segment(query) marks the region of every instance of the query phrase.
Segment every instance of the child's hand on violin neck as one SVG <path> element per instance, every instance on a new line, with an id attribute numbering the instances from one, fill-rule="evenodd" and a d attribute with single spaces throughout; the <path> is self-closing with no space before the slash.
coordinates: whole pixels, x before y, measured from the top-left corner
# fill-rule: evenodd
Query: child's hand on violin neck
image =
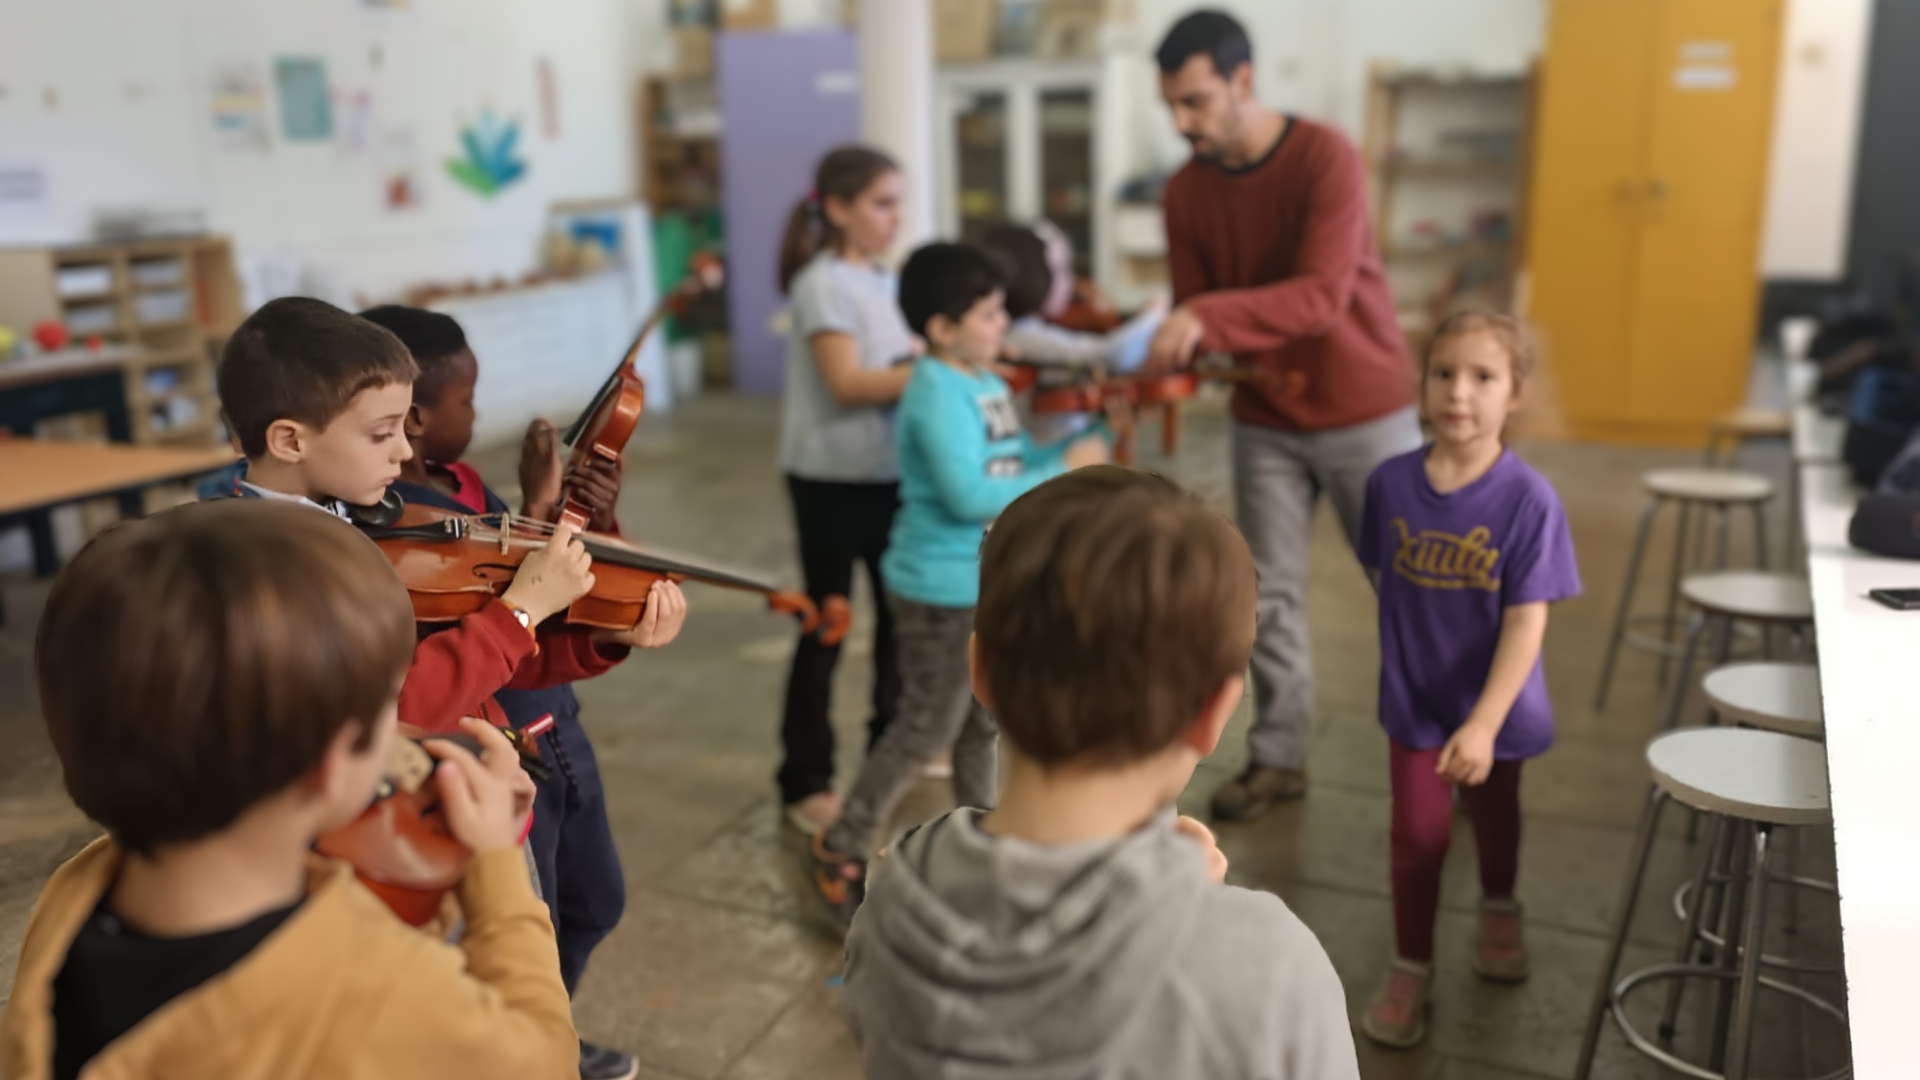
<path id="1" fill-rule="evenodd" d="M 556 525 L 550 540 L 544 547 L 527 555 L 501 599 L 527 612 L 535 624 L 564 609 L 593 588 L 595 578 L 591 570 L 592 560 L 570 526 Z"/>
<path id="2" fill-rule="evenodd" d="M 525 516 L 544 521 L 553 519 L 561 497 L 563 465 L 559 452 L 559 438 L 553 425 L 545 419 L 536 419 L 531 422 L 523 440 L 521 458 L 518 471 L 522 489 L 522 508 Z"/>
<path id="3" fill-rule="evenodd" d="M 503 733 L 482 719 L 462 718 L 460 729 L 480 743 L 481 753 L 477 756 L 446 740 L 429 738 L 421 744 L 439 761 L 435 774 L 452 836 L 476 854 L 518 846 L 535 797 L 535 784 L 520 765 L 519 754 Z"/>
<path id="4" fill-rule="evenodd" d="M 1111 453 L 1105 439 L 1098 435 L 1083 436 L 1068 446 L 1063 456 L 1064 465 L 1070 470 L 1110 463 Z"/>
<path id="5" fill-rule="evenodd" d="M 1214 835 L 1208 827 L 1196 819 L 1182 814 L 1176 821 L 1176 831 L 1188 837 L 1201 847 L 1206 863 L 1208 876 L 1216 884 L 1224 883 L 1228 867 L 1227 857 L 1218 848 Z"/>
<path id="6" fill-rule="evenodd" d="M 688 607 L 683 592 L 674 581 L 662 579 L 653 583 L 649 591 L 648 601 L 640 621 L 632 627 L 622 631 L 600 630 L 593 631 L 596 641 L 642 649 L 661 648 L 676 638 L 685 620 Z"/>
<path id="7" fill-rule="evenodd" d="M 568 471 L 565 480 L 567 495 L 586 507 L 589 512 L 588 531 L 611 534 L 617 531 L 615 512 L 620 491 L 623 472 L 622 463 L 617 459 L 606 459 L 595 456 L 581 467 Z"/>

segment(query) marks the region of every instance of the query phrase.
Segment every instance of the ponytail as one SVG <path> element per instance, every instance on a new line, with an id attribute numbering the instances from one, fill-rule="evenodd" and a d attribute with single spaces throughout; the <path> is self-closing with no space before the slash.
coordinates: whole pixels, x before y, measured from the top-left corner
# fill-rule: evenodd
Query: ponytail
<path id="1" fill-rule="evenodd" d="M 778 278 L 782 294 L 787 293 L 794 278 L 821 250 L 838 248 L 845 240 L 825 214 L 825 202 L 829 197 L 845 203 L 852 203 L 880 177 L 898 169 L 893 160 L 879 151 L 859 146 L 848 146 L 833 150 L 823 157 L 817 167 L 813 189 L 795 205 L 789 216 L 779 255 Z"/>

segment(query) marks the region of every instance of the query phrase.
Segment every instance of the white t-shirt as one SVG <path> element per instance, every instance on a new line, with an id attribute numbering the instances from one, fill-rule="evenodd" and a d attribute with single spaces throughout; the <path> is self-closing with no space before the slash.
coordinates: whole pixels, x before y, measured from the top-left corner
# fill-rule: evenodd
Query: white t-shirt
<path id="1" fill-rule="evenodd" d="M 882 267 L 849 263 L 825 251 L 800 270 L 790 287 L 791 313 L 780 456 L 783 471 L 805 479 L 847 482 L 890 482 L 898 479 L 890 405 L 843 406 L 834 399 L 820 372 L 809 345 L 813 335 L 824 332 L 846 333 L 855 340 L 860 367 L 880 371 L 913 352 L 912 336 L 897 305 L 897 275 Z"/>

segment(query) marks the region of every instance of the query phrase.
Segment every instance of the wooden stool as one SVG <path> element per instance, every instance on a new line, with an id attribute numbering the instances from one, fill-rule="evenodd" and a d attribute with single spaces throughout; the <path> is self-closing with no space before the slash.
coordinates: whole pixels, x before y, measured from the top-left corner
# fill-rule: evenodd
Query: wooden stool
<path id="1" fill-rule="evenodd" d="M 1575 1073 L 1576 1080 L 1589 1079 L 1601 1030 L 1609 1013 L 1632 1049 L 1677 1072 L 1710 1080 L 1748 1080 L 1757 991 L 1761 988 L 1788 995 L 1846 1024 L 1841 1007 L 1804 989 L 1760 974 L 1773 830 L 1829 824 L 1825 753 L 1819 744 L 1770 731 L 1720 728 L 1669 732 L 1653 739 L 1646 752 L 1654 783 L 1638 828 L 1632 865 L 1594 996 Z M 1740 944 L 1737 949 L 1717 948 L 1710 964 L 1683 961 L 1650 966 L 1615 979 L 1650 856 L 1661 810 L 1670 798 L 1701 813 L 1719 815 L 1732 839 L 1733 866 L 1728 876 L 1728 895 L 1721 907 L 1719 941 L 1728 941 L 1738 931 Z M 1653 980 L 1707 978 L 1724 983 L 1717 1007 L 1707 1067 L 1681 1059 L 1672 1052 L 1671 1016 L 1664 1016 L 1658 1044 L 1635 1029 L 1627 1016 L 1626 999 L 1635 988 Z M 1683 950 L 1698 941 L 1703 919 L 1696 907 L 1683 938 Z M 1844 1065 L 1821 1080 L 1837 1080 L 1851 1071 Z M 1703 859 L 1695 881 L 1707 878 L 1711 861 Z"/>
<path id="2" fill-rule="evenodd" d="M 1789 413 L 1779 410 L 1752 408 L 1741 408 L 1723 414 L 1711 424 L 1706 445 L 1704 463 L 1709 469 L 1717 466 L 1721 444 L 1729 444 L 1728 464 L 1733 464 L 1746 443 L 1765 439 L 1790 438 L 1792 434 L 1792 419 Z"/>
<path id="3" fill-rule="evenodd" d="M 1624 644 L 1663 656 L 1662 677 L 1665 673 L 1665 661 L 1675 653 L 1674 632 L 1677 594 L 1686 558 L 1686 515 L 1695 504 L 1718 515 L 1717 568 L 1724 569 L 1728 560 L 1728 532 L 1730 508 L 1743 505 L 1751 509 L 1756 557 L 1762 567 L 1768 562 L 1763 506 L 1775 493 L 1772 482 L 1756 474 L 1713 469 L 1660 469 L 1645 474 L 1641 482 L 1649 497 L 1632 547 L 1595 699 L 1595 710 L 1603 709 L 1620 646 Z M 1631 605 L 1649 535 L 1658 511 L 1671 501 L 1682 507 L 1681 525 L 1677 528 L 1665 612 L 1631 614 Z M 1660 637 L 1634 632 L 1633 624 L 1657 621 L 1664 626 Z"/>

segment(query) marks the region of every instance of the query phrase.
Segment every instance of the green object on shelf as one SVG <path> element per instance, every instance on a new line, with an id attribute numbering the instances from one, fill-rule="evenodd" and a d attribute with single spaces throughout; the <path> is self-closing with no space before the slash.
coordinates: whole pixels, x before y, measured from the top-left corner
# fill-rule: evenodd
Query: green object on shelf
<path id="1" fill-rule="evenodd" d="M 716 209 L 691 214 L 678 210 L 666 212 L 654 221 L 653 242 L 656 279 L 662 292 L 672 288 L 690 274 L 692 255 L 704 251 L 717 251 L 724 245 L 720 214 Z M 668 341 L 681 341 L 691 336 L 676 317 L 669 319 L 667 329 Z"/>

